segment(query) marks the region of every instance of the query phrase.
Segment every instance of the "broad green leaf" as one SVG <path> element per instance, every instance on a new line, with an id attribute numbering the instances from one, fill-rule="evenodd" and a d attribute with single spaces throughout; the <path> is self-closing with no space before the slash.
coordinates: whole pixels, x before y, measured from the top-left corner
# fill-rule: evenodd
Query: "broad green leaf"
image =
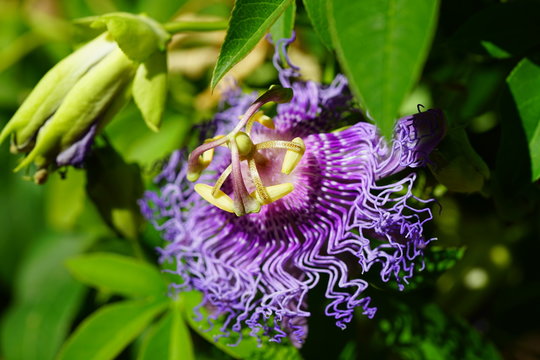
<path id="1" fill-rule="evenodd" d="M 165 51 L 166 45 L 170 39 L 170 34 L 164 30 L 160 23 L 146 16 L 120 12 L 118 13 L 112 13 L 89 19 L 93 21 L 91 26 L 99 28 L 105 26 L 111 35 L 125 54 L 133 61 L 142 62 L 148 59 L 151 55 L 157 51 Z"/>
<path id="2" fill-rule="evenodd" d="M 7 359 L 43 360 L 53 359 L 69 330 L 86 292 L 86 288 L 74 280 L 67 280 L 56 284 L 43 292 L 39 297 L 40 301 L 16 305 L 7 310 L 2 325 L 2 348 Z M 58 281 L 53 276 L 47 281 L 51 282 Z"/>
<path id="3" fill-rule="evenodd" d="M 296 9 L 296 3 L 293 1 L 270 28 L 270 33 L 274 42 L 278 41 L 279 39 L 290 38 L 292 35 L 294 28 Z"/>
<path id="4" fill-rule="evenodd" d="M 521 119 L 521 121 L 528 143 L 531 162 L 532 174 L 532 180 L 535 181 L 540 177 L 540 65 L 530 59 L 525 58 L 517 65 L 509 76 L 507 81 Z"/>
<path id="5" fill-rule="evenodd" d="M 155 132 L 159 131 L 160 126 L 165 106 L 167 91 L 167 61 L 166 52 L 157 51 L 138 67 L 133 83 L 132 89 L 134 101 L 141 112 L 148 127 Z"/>
<path id="6" fill-rule="evenodd" d="M 104 360 L 113 359 L 146 328 L 151 321 L 161 312 L 165 309 L 168 303 L 168 299 L 160 299 L 156 301 L 127 301 L 104 306 L 85 319 L 63 346 L 57 360 L 76 360 L 80 359 L 97 360 Z"/>
<path id="7" fill-rule="evenodd" d="M 193 309 L 198 306 L 201 302 L 202 297 L 200 293 L 194 291 L 180 294 L 180 300 L 186 312 L 186 318 L 190 327 L 202 337 L 221 350 L 236 359 L 259 359 L 263 360 L 284 359 L 296 360 L 301 358 L 297 349 L 291 345 L 267 343 L 264 347 L 259 347 L 256 339 L 249 335 L 250 330 L 246 328 L 243 332 L 243 339 L 235 346 L 230 346 L 238 341 L 238 335 L 231 332 L 230 337 L 219 337 L 221 333 L 220 329 L 223 324 L 221 320 L 212 320 L 213 326 L 207 320 L 197 321 L 194 316 Z M 203 307 L 199 309 L 204 319 L 208 316 L 207 310 Z"/>
<path id="8" fill-rule="evenodd" d="M 303 0 L 303 2 L 314 29 L 324 45 L 329 48 L 333 47 L 332 46 L 332 39 L 329 30 L 328 10 L 327 5 L 327 0 Z"/>
<path id="9" fill-rule="evenodd" d="M 501 135 L 497 151 L 493 183 L 493 197 L 497 211 L 500 217 L 506 221 L 515 221 L 534 211 L 538 198 L 537 186 L 531 182 L 532 173 L 528 142 L 523 126 L 519 120 L 520 115 L 508 85 L 501 94 L 500 131 Z"/>
<path id="10" fill-rule="evenodd" d="M 184 321 L 181 310 L 177 303 L 174 303 L 172 311 L 164 316 L 149 332 L 145 339 L 140 352 L 138 356 L 138 360 L 152 360 L 156 359 L 169 360 L 191 360 L 195 358 L 189 330 Z"/>
<path id="11" fill-rule="evenodd" d="M 82 255 L 72 258 L 67 261 L 67 267 L 76 279 L 87 285 L 98 288 L 108 290 L 114 293 L 130 297 L 150 296 L 159 297 L 164 297 L 167 292 L 167 288 L 166 283 L 157 269 L 148 264 L 130 257 L 108 253 L 94 253 L 92 254 Z"/>
<path id="12" fill-rule="evenodd" d="M 434 32 L 436 23 L 439 3 L 437 0 L 364 0 L 360 1 L 337 0 L 329 2 L 329 27 L 338 58 L 350 82 L 351 87 L 370 119 L 374 120 L 384 136 L 389 140 L 401 104 L 417 80 L 427 55 Z"/>
<path id="13" fill-rule="evenodd" d="M 292 0 L 237 0 L 233 9 L 226 37 L 221 49 L 216 65 L 214 69 L 211 84 L 213 89 L 219 81 L 230 69 L 250 52 L 271 26 L 290 4 Z"/>
<path id="14" fill-rule="evenodd" d="M 86 288 L 71 277 L 63 266 L 63 260 L 67 257 L 80 252 L 89 244 L 86 238 L 61 237 L 54 235 L 40 239 L 30 250 L 29 254 L 19 266 L 20 270 L 14 282 L 15 286 L 13 305 L 6 310 L 1 327 L 1 352 L 6 359 L 44 360 L 53 359 L 69 330 L 86 292 Z"/>

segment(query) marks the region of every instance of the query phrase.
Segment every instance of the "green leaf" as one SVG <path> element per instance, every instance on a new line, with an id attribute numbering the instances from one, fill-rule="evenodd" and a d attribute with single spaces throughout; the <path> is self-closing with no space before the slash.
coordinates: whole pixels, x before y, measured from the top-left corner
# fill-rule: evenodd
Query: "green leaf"
<path id="1" fill-rule="evenodd" d="M 497 151 L 493 183 L 493 197 L 499 216 L 506 221 L 515 221 L 524 217 L 533 212 L 539 199 L 537 186 L 530 181 L 532 176 L 530 155 L 527 137 L 521 122 L 517 120 L 520 116 L 516 104 L 512 97 L 509 86 L 506 86 L 501 94 L 500 109 L 500 140 Z"/>
<path id="2" fill-rule="evenodd" d="M 221 49 L 216 65 L 213 72 L 211 83 L 213 89 L 222 77 L 237 63 L 249 53 L 270 27 L 290 4 L 292 0 L 237 0 L 233 9 L 226 37 Z"/>
<path id="3" fill-rule="evenodd" d="M 63 346 L 57 360 L 72 360 L 83 359 L 102 360 L 113 359 L 146 328 L 155 317 L 166 308 L 168 300 L 160 299 L 156 301 L 127 301 L 104 306 L 85 319 Z"/>
<path id="4" fill-rule="evenodd" d="M 157 51 L 138 67 L 134 80 L 132 89 L 134 101 L 140 110 L 147 125 L 153 131 L 158 132 L 164 111 L 167 93 L 167 61 L 166 52 Z"/>
<path id="5" fill-rule="evenodd" d="M 270 33 L 274 42 L 278 41 L 279 39 L 290 38 L 292 35 L 294 28 L 296 9 L 296 4 L 293 0 L 290 4 L 282 14 L 270 28 Z"/>
<path id="6" fill-rule="evenodd" d="M 409 304 L 393 299 L 389 304 L 385 304 L 386 309 L 381 306 L 377 317 L 374 334 L 369 346 L 379 350 L 376 357 L 366 352 L 367 358 L 397 358 L 406 360 L 425 359 L 462 359 L 466 360 L 487 359 L 497 360 L 501 358 L 493 344 L 485 340 L 476 329 L 468 324 L 461 318 L 445 314 L 437 305 L 430 303 L 426 304 L 417 298 L 414 304 Z"/>
<path id="7" fill-rule="evenodd" d="M 327 4 L 327 0 L 303 0 L 303 2 L 314 29 L 324 45 L 329 48 L 333 47 L 332 46 L 332 39 L 329 30 L 329 25 Z"/>
<path id="8" fill-rule="evenodd" d="M 92 22 L 91 26 L 99 28 L 105 26 L 111 35 L 125 54 L 133 61 L 142 62 L 148 59 L 151 55 L 157 51 L 165 51 L 166 45 L 170 39 L 170 34 L 156 21 L 144 15 L 136 15 L 128 13 L 119 13 L 108 14 L 95 18 L 91 18 Z"/>
<path id="9" fill-rule="evenodd" d="M 20 265 L 20 271 L 15 280 L 14 303 L 5 313 L 0 330 L 2 352 L 6 359 L 44 360 L 53 359 L 70 328 L 73 320 L 84 298 L 86 291 L 84 286 L 71 278 L 63 265 L 63 260 L 67 257 L 80 252 L 89 244 L 86 238 L 60 237 L 56 235 L 43 238 L 30 250 L 30 254 Z"/>
<path id="10" fill-rule="evenodd" d="M 391 137 L 393 128 L 400 106 L 418 78 L 427 55 L 435 28 L 439 2 L 435 0 L 364 0 L 360 1 L 336 0 L 329 2 L 329 26 L 338 58 L 349 80 L 353 91 L 359 100 L 369 118 L 373 119 L 387 139 Z"/>
<path id="11" fill-rule="evenodd" d="M 521 122 L 528 142 L 532 171 L 532 180 L 535 181 L 540 178 L 540 66 L 530 59 L 525 58 L 517 65 L 507 79 L 508 84 L 521 119 Z"/>
<path id="12" fill-rule="evenodd" d="M 168 360 L 190 360 L 195 359 L 193 348 L 189 331 L 185 323 L 179 305 L 175 303 L 171 313 L 164 316 L 162 320 L 151 329 L 145 339 L 140 352 L 138 356 L 138 360 L 152 360 L 157 359 Z"/>
<path id="13" fill-rule="evenodd" d="M 111 291 L 111 292 L 130 297 L 148 296 L 163 297 L 166 295 L 167 289 L 166 283 L 157 269 L 148 264 L 130 257 L 123 256 L 110 253 L 94 253 L 92 254 L 82 255 L 72 258 L 67 261 L 67 267 L 75 278 L 87 285 Z"/>

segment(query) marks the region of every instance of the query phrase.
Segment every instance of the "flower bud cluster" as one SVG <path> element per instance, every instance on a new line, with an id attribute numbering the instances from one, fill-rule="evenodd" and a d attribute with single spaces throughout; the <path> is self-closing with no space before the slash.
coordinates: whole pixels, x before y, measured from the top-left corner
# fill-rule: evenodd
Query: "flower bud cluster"
<path id="1" fill-rule="evenodd" d="M 151 130 L 157 130 L 163 109 L 166 90 L 166 69 L 165 52 L 158 48 L 152 52 L 145 48 L 144 54 L 148 60 L 141 61 L 133 58 L 134 51 L 127 51 L 120 36 L 113 31 L 106 31 L 62 60 L 43 77 L 0 133 L 0 143 L 11 137 L 11 152 L 27 154 L 14 171 L 18 171 L 33 163 L 37 167 L 34 176 L 35 183 L 44 183 L 49 172 L 63 166 L 81 166 L 91 148 L 94 138 L 128 101 L 132 94 Z M 129 17 L 137 26 L 150 28 L 147 24 L 151 19 Z M 119 14 L 104 16 L 107 21 L 122 20 L 128 15 Z M 154 98 L 149 93 L 156 94 L 158 101 L 153 102 Z M 147 120 L 147 114 L 152 114 L 151 121 Z M 159 75 L 152 78 L 150 73 Z"/>

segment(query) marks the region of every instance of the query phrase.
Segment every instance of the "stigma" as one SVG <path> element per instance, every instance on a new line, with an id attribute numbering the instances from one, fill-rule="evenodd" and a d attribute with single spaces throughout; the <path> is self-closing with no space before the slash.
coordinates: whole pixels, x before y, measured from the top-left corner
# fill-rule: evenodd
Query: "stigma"
<path id="1" fill-rule="evenodd" d="M 286 196 L 294 190 L 294 186 L 292 182 L 273 183 L 272 179 L 280 179 L 287 176 L 277 176 L 277 173 L 288 175 L 292 173 L 300 162 L 305 152 L 305 145 L 303 140 L 298 137 L 291 140 L 280 140 L 278 132 L 273 133 L 274 124 L 271 118 L 263 114 L 259 107 L 270 101 L 281 103 L 289 101 L 292 97 L 292 90 L 275 86 L 257 99 L 249 108 L 232 131 L 225 135 L 220 135 L 206 140 L 189 155 L 187 177 L 189 181 L 197 181 L 202 172 L 211 164 L 216 147 L 227 147 L 230 152 L 230 163 L 220 175 L 213 186 L 201 183 L 197 183 L 194 188 L 201 197 L 213 205 L 225 211 L 234 213 L 238 216 L 259 212 L 262 206 L 270 204 Z M 223 183 L 230 178 L 232 186 L 232 198 L 222 190 Z M 265 128 L 261 133 L 266 135 L 253 136 L 253 127 L 256 122 Z M 269 156 L 276 153 L 272 150 L 283 152 L 283 157 Z"/>

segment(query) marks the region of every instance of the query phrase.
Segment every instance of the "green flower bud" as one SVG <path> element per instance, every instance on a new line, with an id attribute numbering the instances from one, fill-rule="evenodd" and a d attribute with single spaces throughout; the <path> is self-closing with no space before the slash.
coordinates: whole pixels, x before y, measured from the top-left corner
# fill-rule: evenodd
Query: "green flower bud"
<path id="1" fill-rule="evenodd" d="M 146 17 L 119 13 L 107 15 L 94 19 L 94 23 L 108 28 L 106 32 L 82 47 L 61 61 L 44 76 L 0 134 L 0 143 L 11 135 L 11 148 L 13 153 L 29 153 L 14 170 L 19 170 L 33 163 L 37 166 L 35 180 L 39 183 L 45 182 L 49 169 L 67 165 L 79 166 L 89 151 L 95 136 L 131 97 L 134 78 L 133 94 L 146 122 L 151 129 L 157 131 L 159 126 L 166 96 L 166 65 L 164 47 L 169 37 L 158 23 Z"/>
<path id="2" fill-rule="evenodd" d="M 117 47 L 114 42 L 107 40 L 105 33 L 79 49 L 61 61 L 43 77 L 0 134 L 0 144 L 12 133 L 12 143 L 15 152 L 27 152 L 31 147 L 37 133 L 41 127 L 56 111 L 67 94 L 82 77 L 93 67 Z"/>
<path id="3" fill-rule="evenodd" d="M 136 68 L 134 63 L 126 57 L 120 49 L 116 48 L 83 76 L 79 80 L 65 97 L 63 101 L 54 114 L 40 129 L 36 139 L 35 145 L 28 155 L 15 170 L 17 171 L 33 162 L 40 168 L 48 166 L 63 151 L 82 138 L 92 125 L 97 122 L 101 126 L 100 116 L 106 113 L 107 108 L 112 104 L 115 97 L 122 92 L 132 79 Z"/>

